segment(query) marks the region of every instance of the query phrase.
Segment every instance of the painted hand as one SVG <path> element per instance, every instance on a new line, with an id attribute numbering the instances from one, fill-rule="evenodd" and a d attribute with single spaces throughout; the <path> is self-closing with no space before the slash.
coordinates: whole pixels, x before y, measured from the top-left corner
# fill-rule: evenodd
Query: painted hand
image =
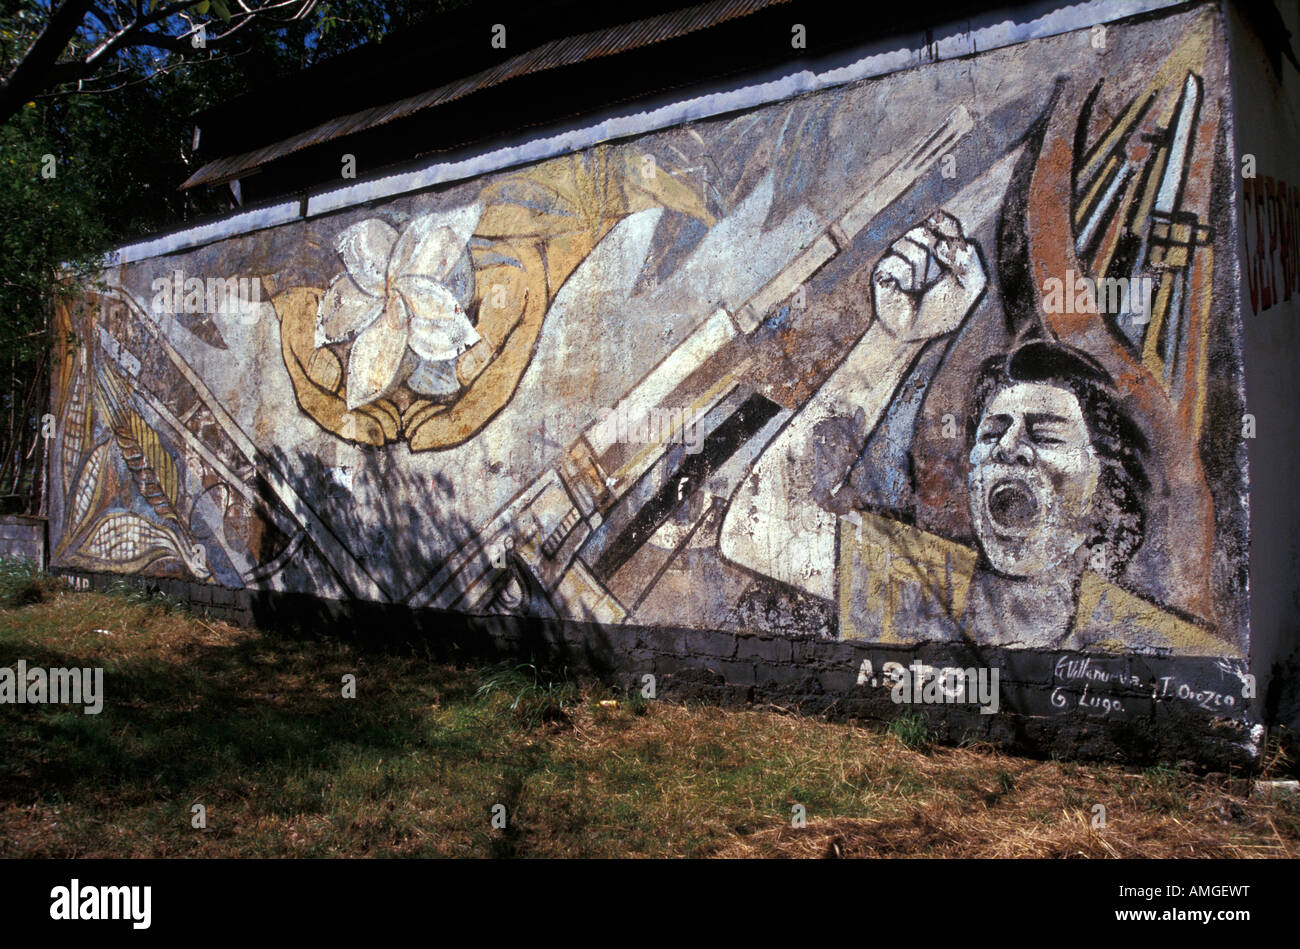
<path id="1" fill-rule="evenodd" d="M 963 236 L 959 220 L 940 210 L 892 244 L 876 266 L 872 278 L 874 313 L 890 334 L 903 341 L 924 340 L 953 331 L 971 311 L 986 287 L 987 278 L 977 245 Z"/>

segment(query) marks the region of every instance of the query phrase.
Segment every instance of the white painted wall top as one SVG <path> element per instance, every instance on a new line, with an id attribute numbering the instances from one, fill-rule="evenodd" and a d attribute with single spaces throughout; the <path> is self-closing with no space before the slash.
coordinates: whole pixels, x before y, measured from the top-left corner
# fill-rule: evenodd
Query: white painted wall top
<path id="1" fill-rule="evenodd" d="M 933 43 L 893 36 L 877 44 L 803 63 L 782 65 L 691 96 L 648 98 L 620 110 L 591 116 L 550 131 L 517 136 L 490 150 L 468 149 L 401 171 L 307 194 L 305 203 L 297 198 L 234 213 L 202 224 L 126 245 L 108 254 L 108 267 L 187 250 L 227 238 L 312 217 L 577 151 L 604 142 L 733 112 L 938 61 L 952 59 L 1179 5 L 1179 0 L 1089 0 L 1076 4 L 1042 3 L 1026 4 L 1016 11 L 1017 18 L 971 29 L 968 19 L 935 28 Z"/>

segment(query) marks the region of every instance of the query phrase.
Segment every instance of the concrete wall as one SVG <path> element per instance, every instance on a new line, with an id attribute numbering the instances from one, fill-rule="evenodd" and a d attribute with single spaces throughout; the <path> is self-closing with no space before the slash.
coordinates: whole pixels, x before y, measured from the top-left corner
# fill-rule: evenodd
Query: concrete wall
<path id="1" fill-rule="evenodd" d="M 44 567 L 47 561 L 46 538 L 46 522 L 44 518 L 15 515 L 0 515 L 0 557 L 26 559 Z"/>
<path id="2" fill-rule="evenodd" d="M 1073 752 L 1245 759 L 1254 753 L 1259 701 L 1252 699 L 1246 447 L 1227 23 L 1213 4 L 1063 33 L 606 144 L 550 160 L 113 268 L 109 290 L 59 314 L 85 344 L 56 371 L 51 495 L 53 562 L 67 571 L 128 573 L 222 593 L 255 621 L 496 650 L 537 648 L 635 684 L 652 674 L 661 689 L 744 699 L 779 696 L 807 707 L 881 717 L 915 707 L 948 731 Z M 944 667 L 999 672 L 998 698 L 985 702 L 947 678 L 949 701 L 921 680 Z"/>
<path id="3" fill-rule="evenodd" d="M 1300 642 L 1300 511 L 1296 506 L 1294 473 L 1300 461 L 1300 385 L 1295 362 L 1300 349 L 1300 104 L 1300 68 L 1288 58 L 1300 44 L 1300 7 L 1280 3 L 1277 8 L 1290 35 L 1287 43 L 1279 30 L 1257 19 L 1245 19 L 1233 8 L 1229 21 L 1232 59 L 1233 129 L 1236 143 L 1240 270 L 1237 287 L 1242 318 L 1247 411 L 1254 418 L 1254 437 L 1248 440 L 1251 476 L 1250 606 L 1252 637 L 1252 669 L 1261 682 L 1269 682 L 1267 696 L 1271 714 L 1290 726 L 1292 743 L 1300 729 L 1300 693 L 1296 688 Z"/>

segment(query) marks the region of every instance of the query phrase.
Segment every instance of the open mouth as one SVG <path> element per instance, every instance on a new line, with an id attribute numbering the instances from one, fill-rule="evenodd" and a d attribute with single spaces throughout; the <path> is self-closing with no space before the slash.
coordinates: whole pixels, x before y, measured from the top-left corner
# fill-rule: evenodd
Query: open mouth
<path id="1" fill-rule="evenodd" d="M 986 504 L 989 516 L 998 528 L 1016 534 L 1028 533 L 1037 523 L 1040 513 L 1040 506 L 1035 492 L 1026 481 L 1016 478 L 1006 478 L 995 482 L 989 491 Z"/>

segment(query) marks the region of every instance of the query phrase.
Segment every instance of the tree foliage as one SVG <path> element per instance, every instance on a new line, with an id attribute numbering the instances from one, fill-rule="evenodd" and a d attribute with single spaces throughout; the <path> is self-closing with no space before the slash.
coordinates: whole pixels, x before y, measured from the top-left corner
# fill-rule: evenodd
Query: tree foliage
<path id="1" fill-rule="evenodd" d="M 469 0 L 423 3 L 418 0 L 207 0 L 197 3 L 121 0 L 106 2 L 11 0 L 0 13 L 0 495 L 23 494 L 22 506 L 34 511 L 40 506 L 41 417 L 47 410 L 50 349 L 68 344 L 49 335 L 55 294 L 94 279 L 106 251 L 132 239 L 230 208 L 225 191 L 178 192 L 178 185 L 194 171 L 193 116 L 202 110 L 266 86 L 325 59 Z M 203 46 L 193 44 L 199 26 L 205 30 Z"/>

